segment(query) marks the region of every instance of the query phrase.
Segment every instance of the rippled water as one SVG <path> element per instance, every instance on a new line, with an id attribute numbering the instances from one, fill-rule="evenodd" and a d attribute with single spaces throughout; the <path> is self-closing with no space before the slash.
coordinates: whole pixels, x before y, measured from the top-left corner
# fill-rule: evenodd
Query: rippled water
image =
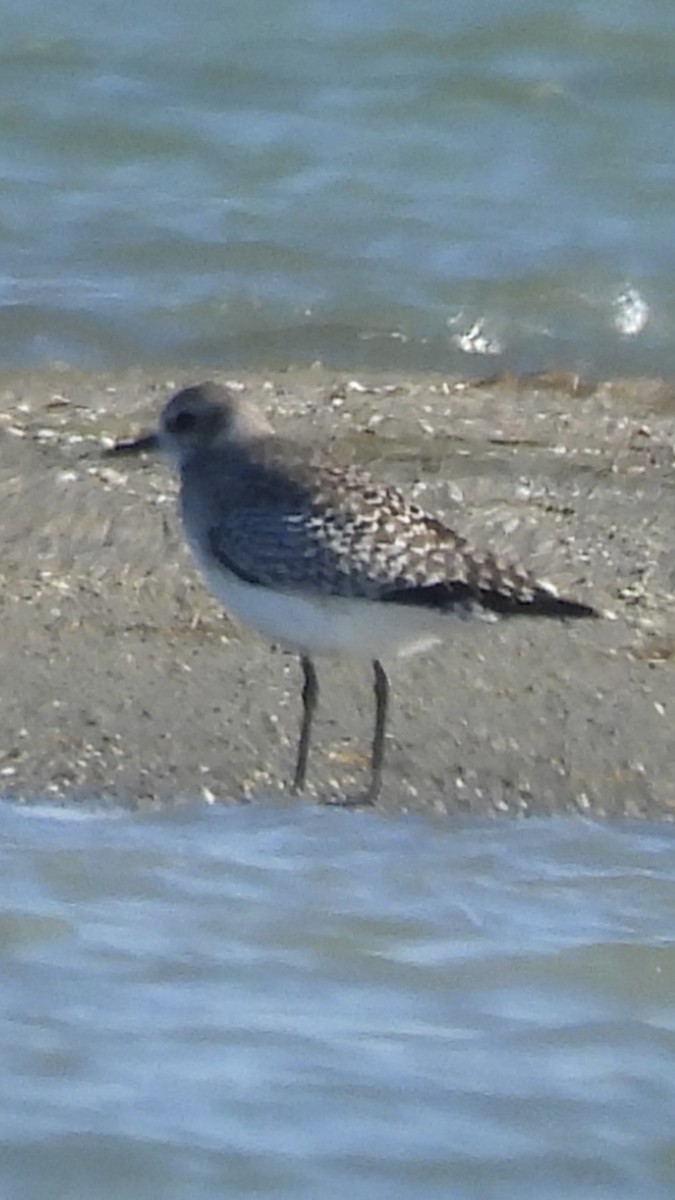
<path id="1" fill-rule="evenodd" d="M 9 1197 L 198 1200 L 219 1196 L 327 1200 L 351 1194 L 393 1200 L 421 1197 L 624 1198 L 672 1196 L 675 1185 L 675 844 L 671 829 L 596 826 L 579 822 L 429 824 L 304 808 L 286 810 L 261 806 L 144 817 L 112 810 L 0 807 L 0 1194 Z"/>
<path id="2" fill-rule="evenodd" d="M 363 364 L 481 371 L 507 366 L 588 366 L 609 372 L 674 370 L 675 157 L 673 152 L 675 13 L 671 0 L 516 0 L 492 0 L 488 6 L 440 0 L 251 0 L 247 2 L 142 0 L 124 8 L 109 2 L 23 0 L 4 5 L 0 58 L 0 348 L 5 365 L 41 364 L 59 357 L 83 365 L 154 361 L 273 364 L 318 358 L 355 368 Z"/>

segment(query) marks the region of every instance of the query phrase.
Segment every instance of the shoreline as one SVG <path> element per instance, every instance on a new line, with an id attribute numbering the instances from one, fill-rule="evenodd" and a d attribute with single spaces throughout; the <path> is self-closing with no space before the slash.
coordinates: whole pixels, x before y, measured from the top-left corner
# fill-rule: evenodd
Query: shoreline
<path id="1" fill-rule="evenodd" d="M 286 800 L 300 712 L 299 669 L 295 660 L 234 626 L 207 594 L 188 560 L 174 511 L 175 480 L 164 462 L 105 459 L 104 445 L 149 425 L 167 394 L 186 383 L 212 378 L 242 386 L 288 436 L 312 438 L 339 461 L 357 463 L 398 484 L 476 543 L 507 552 L 573 595 L 612 614 L 591 628 L 530 620 L 460 624 L 453 642 L 392 670 L 392 716 L 380 810 L 491 816 L 568 813 L 662 820 L 675 815 L 675 775 L 670 766 L 671 722 L 675 716 L 675 523 L 672 518 L 675 386 L 664 380 L 621 380 L 595 385 L 566 374 L 484 380 L 377 372 L 350 374 L 318 367 L 266 371 L 144 370 L 85 372 L 62 368 L 0 374 L 0 496 L 3 525 L 0 752 L 0 796 L 16 799 L 91 800 L 144 806 L 183 801 Z M 321 697 L 310 764 L 308 801 L 352 796 L 362 785 L 373 718 L 368 666 L 319 661 Z"/>

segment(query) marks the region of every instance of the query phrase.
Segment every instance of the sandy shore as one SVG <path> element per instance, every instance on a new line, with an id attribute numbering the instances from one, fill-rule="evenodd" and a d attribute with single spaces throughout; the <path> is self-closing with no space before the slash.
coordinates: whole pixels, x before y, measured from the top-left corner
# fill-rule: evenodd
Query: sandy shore
<path id="1" fill-rule="evenodd" d="M 675 387 L 655 379 L 585 386 L 569 376 L 471 382 L 439 377 L 349 376 L 315 369 L 240 375 L 236 379 L 290 435 L 322 439 L 337 460 L 357 462 L 406 488 L 476 541 L 511 547 L 541 574 L 611 614 L 603 621 L 567 625 L 531 620 L 460 625 L 455 641 L 430 657 L 399 665 L 392 674 L 395 696 L 382 809 L 494 814 L 571 812 L 661 819 L 675 813 L 675 776 L 671 752 L 675 714 L 675 552 L 674 491 Z M 105 458 L 103 446 L 148 424 L 170 390 L 213 372 L 87 374 L 56 370 L 0 376 L 0 502 L 2 511 L 0 793 L 12 798 L 75 798 L 151 804 L 170 799 L 232 801 L 286 796 L 298 724 L 299 670 L 296 661 L 233 626 L 206 594 L 187 558 L 174 514 L 175 482 L 165 464 Z M 372 719 L 370 670 L 328 662 L 320 665 L 322 700 L 311 767 L 312 799 L 340 798 L 360 790 Z"/>

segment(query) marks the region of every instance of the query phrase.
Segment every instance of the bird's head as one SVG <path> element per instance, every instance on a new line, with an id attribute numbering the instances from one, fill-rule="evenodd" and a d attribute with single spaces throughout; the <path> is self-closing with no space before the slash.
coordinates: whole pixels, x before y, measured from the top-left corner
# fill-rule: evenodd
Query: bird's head
<path id="1" fill-rule="evenodd" d="M 224 386 L 210 381 L 182 389 L 167 402 L 162 412 L 157 430 L 136 439 L 116 442 L 112 453 L 129 454 L 159 450 L 175 465 L 180 467 L 196 455 L 212 448 L 228 446 L 245 446 L 257 439 L 272 434 L 272 429 L 264 415 L 253 405 Z"/>

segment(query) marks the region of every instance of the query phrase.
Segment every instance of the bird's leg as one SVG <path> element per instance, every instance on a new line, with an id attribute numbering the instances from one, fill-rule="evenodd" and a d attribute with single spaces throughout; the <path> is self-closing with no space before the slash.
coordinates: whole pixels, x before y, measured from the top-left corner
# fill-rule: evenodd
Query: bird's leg
<path id="1" fill-rule="evenodd" d="M 355 796 L 329 801 L 331 807 L 352 808 L 375 804 L 381 789 L 382 775 L 385 747 L 385 739 L 389 692 L 388 676 L 379 660 L 373 660 L 374 673 L 375 713 L 375 723 L 371 754 L 371 779 L 366 791 Z"/>
<path id="2" fill-rule="evenodd" d="M 374 732 L 371 756 L 371 782 L 363 800 L 369 803 L 374 803 L 379 794 L 381 786 L 385 747 L 385 739 L 389 692 L 389 684 L 387 675 L 379 660 L 374 660 L 374 690 L 376 707 Z"/>
<path id="3" fill-rule="evenodd" d="M 296 764 L 293 782 L 293 791 L 302 791 L 305 787 L 312 722 L 318 699 L 319 691 L 317 676 L 313 663 L 309 657 L 302 656 L 300 661 L 302 666 L 304 678 L 302 693 L 303 713 L 297 753 Z"/>

